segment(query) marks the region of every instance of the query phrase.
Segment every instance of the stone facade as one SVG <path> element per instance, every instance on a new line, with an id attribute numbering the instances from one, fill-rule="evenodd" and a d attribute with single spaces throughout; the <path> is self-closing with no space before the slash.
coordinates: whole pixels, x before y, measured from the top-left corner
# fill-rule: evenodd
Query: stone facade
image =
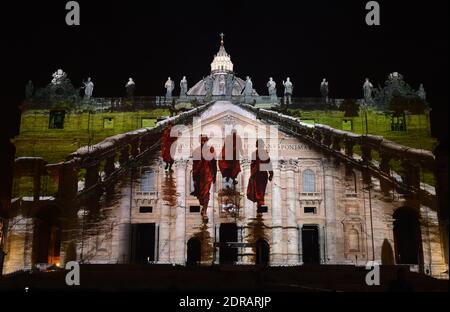
<path id="1" fill-rule="evenodd" d="M 410 267 L 440 278 L 446 269 L 439 236 L 436 207 L 417 206 L 417 200 L 394 191 L 382 192 L 378 181 L 373 178 L 370 188 L 362 172 L 339 161 L 307 142 L 272 127 L 238 106 L 218 102 L 201 115 L 201 125 L 195 122 L 183 128 L 183 139 L 179 143 L 180 156 L 175 160 L 174 172 L 166 172 L 159 158 L 151 157 L 124 176 L 110 191 L 112 198 L 102 194 L 98 199 L 98 206 L 94 209 L 87 207 L 78 211 L 72 227 L 63 228 L 63 233 L 72 233 L 72 245 L 63 239 L 58 261 L 62 264 L 69 260 L 69 246 L 75 246 L 76 259 L 88 263 L 107 263 L 152 262 L 184 265 L 193 259 L 205 265 L 230 260 L 237 264 L 251 265 L 262 260 L 265 249 L 269 256 L 265 261 L 272 266 L 302 265 L 306 263 L 366 265 L 367 261 L 375 260 L 383 264 L 396 264 L 399 244 L 395 237 L 396 211 L 406 206 L 418 212 L 420 225 L 419 260 Z M 244 150 L 240 173 L 232 200 L 239 208 L 237 214 L 224 211 L 223 181 L 219 171 L 215 183 L 211 188 L 207 224 L 202 223 L 198 200 L 189 194 L 193 191 L 191 153 L 182 153 L 193 149 L 200 133 L 208 134 L 216 152 L 220 152 L 224 135 L 233 128 L 238 129 L 244 141 Z M 245 197 L 250 171 L 250 156 L 255 148 L 254 142 L 264 132 L 274 171 L 273 180 L 267 184 L 265 201 L 269 209 L 259 217 L 256 213 L 256 205 Z M 32 248 L 22 247 L 30 241 L 30 231 L 21 231 L 34 223 L 32 218 L 19 222 L 17 228 L 11 230 L 5 264 L 6 273 L 22 268 L 29 268 Z M 231 225 L 233 234 L 224 230 L 226 224 Z M 220 233 L 237 239 L 226 240 Z M 196 242 L 200 244 L 198 250 L 194 248 Z M 195 252 L 199 252 L 199 259 L 195 258 Z"/>

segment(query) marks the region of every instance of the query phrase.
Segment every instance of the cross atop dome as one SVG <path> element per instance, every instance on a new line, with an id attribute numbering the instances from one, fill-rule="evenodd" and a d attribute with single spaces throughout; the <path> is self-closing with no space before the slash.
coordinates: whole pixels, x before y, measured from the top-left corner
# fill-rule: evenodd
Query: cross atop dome
<path id="1" fill-rule="evenodd" d="M 223 32 L 220 34 L 221 40 L 221 46 L 225 45 L 224 44 L 224 36 L 225 36 Z"/>

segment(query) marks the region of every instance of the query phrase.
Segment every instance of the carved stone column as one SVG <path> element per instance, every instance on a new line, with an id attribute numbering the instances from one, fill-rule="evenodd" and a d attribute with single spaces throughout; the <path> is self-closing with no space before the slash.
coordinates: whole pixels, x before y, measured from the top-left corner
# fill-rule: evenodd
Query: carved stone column
<path id="1" fill-rule="evenodd" d="M 442 249 L 447 266 L 448 266 L 449 246 L 449 196 L 448 192 L 449 188 L 449 163 L 448 146 L 449 145 L 445 146 L 444 142 L 440 142 L 440 143 L 435 150 L 436 160 L 435 176 L 436 180 L 436 193 L 438 200 L 438 215 L 440 235 L 442 244 Z"/>
<path id="2" fill-rule="evenodd" d="M 282 216 L 282 207 L 281 190 L 280 167 L 280 163 L 277 161 L 273 161 L 273 168 L 274 174 L 272 182 L 272 249 L 272 257 L 271 262 L 274 266 L 283 264 L 283 239 Z"/>
<path id="3" fill-rule="evenodd" d="M 243 203 L 244 201 L 243 208 L 243 213 L 248 223 L 250 223 L 255 217 L 255 213 L 256 209 L 253 202 L 252 202 L 247 198 L 246 193 L 250 176 L 250 161 L 243 159 L 241 162 L 242 172 L 244 184 L 243 195 Z M 252 259 L 251 255 L 253 252 L 253 248 L 249 247 L 245 247 L 243 251 L 245 255 L 242 261 L 246 264 L 252 264 Z M 246 243 L 248 243 L 251 241 L 250 237 L 251 229 L 248 227 L 253 225 L 248 225 L 244 227 L 243 236 Z"/>
<path id="4" fill-rule="evenodd" d="M 163 183 L 171 184 L 165 186 L 167 194 L 164 194 L 164 189 L 161 198 L 162 202 L 161 209 L 161 215 L 159 229 L 159 263 L 170 263 L 171 259 L 171 226 L 171 213 L 172 209 L 178 209 L 172 206 L 176 199 L 176 194 L 171 194 L 172 189 L 168 189 L 172 184 L 173 175 L 168 176 L 163 173 L 163 168 L 160 166 L 159 171 L 162 179 L 166 179 Z M 176 180 L 173 184 L 174 189 L 175 188 Z M 168 182 L 167 179 L 170 179 Z"/>
<path id="5" fill-rule="evenodd" d="M 295 171 L 297 171 L 298 162 L 295 160 L 290 160 L 286 167 L 287 179 L 287 199 L 286 197 L 287 208 L 287 264 L 292 265 L 299 265 L 298 242 L 298 231 L 296 211 L 296 198 L 295 175 Z"/>
<path id="6" fill-rule="evenodd" d="M 118 259 L 118 263 L 130 263 L 132 259 L 130 254 L 131 248 L 130 244 L 131 226 L 131 218 L 133 206 L 132 205 L 132 198 L 134 197 L 133 180 L 133 172 L 131 172 L 122 191 L 124 195 L 120 200 L 119 205 L 120 203 L 119 209 L 120 208 L 117 212 L 117 217 L 119 221 L 118 230 L 118 235 L 119 237 L 116 252 L 117 252 L 116 257 Z"/>
<path id="7" fill-rule="evenodd" d="M 336 236 L 337 224 L 335 212 L 337 207 L 336 206 L 335 195 L 334 180 L 333 171 L 334 173 L 334 168 L 331 163 L 326 163 L 324 167 L 324 196 L 326 215 L 326 255 L 328 259 L 325 259 L 325 263 L 332 264 L 336 263 L 337 252 L 336 243 L 337 243 Z"/>
<path id="8" fill-rule="evenodd" d="M 175 162 L 176 168 L 176 185 L 177 201 L 175 223 L 175 248 L 174 261 L 175 263 L 184 265 L 186 260 L 186 203 L 185 199 L 186 195 L 186 186 L 185 188 L 186 176 L 187 160 L 179 160 Z"/>

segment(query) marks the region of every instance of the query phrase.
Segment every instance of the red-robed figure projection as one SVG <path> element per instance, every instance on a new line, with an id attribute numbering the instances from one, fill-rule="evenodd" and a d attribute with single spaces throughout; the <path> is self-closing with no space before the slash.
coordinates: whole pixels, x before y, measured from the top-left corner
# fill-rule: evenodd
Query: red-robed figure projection
<path id="1" fill-rule="evenodd" d="M 176 136 L 171 136 L 172 125 L 170 122 L 165 129 L 162 136 L 161 147 L 161 155 L 163 159 L 163 160 L 166 164 L 165 169 L 166 171 L 170 171 L 174 162 L 174 160 L 171 154 L 171 150 L 172 145 L 176 142 L 177 138 Z M 175 148 L 172 148 L 172 149 L 175 153 Z"/>
<path id="2" fill-rule="evenodd" d="M 197 197 L 202 208 L 201 213 L 203 220 L 207 220 L 206 213 L 210 197 L 210 192 L 211 184 L 216 182 L 217 165 L 215 156 L 215 152 L 213 147 L 208 146 L 208 137 L 202 135 L 200 139 L 202 144 L 193 151 L 193 168 L 192 172 L 194 185 L 194 191 L 190 194 Z"/>
<path id="3" fill-rule="evenodd" d="M 232 179 L 234 184 L 237 184 L 236 178 L 241 170 L 239 158 L 243 154 L 242 147 L 242 143 L 241 139 L 237 134 L 236 130 L 233 130 L 232 134 L 227 136 L 224 143 L 218 163 L 221 173 L 223 178 Z"/>
<path id="4" fill-rule="evenodd" d="M 265 205 L 264 199 L 266 190 L 267 183 L 272 180 L 273 176 L 273 171 L 270 158 L 267 152 L 264 147 L 264 141 L 260 138 L 256 143 L 257 150 L 252 153 L 251 168 L 251 177 L 250 175 L 247 191 L 247 198 L 252 201 L 257 203 L 258 208 Z"/>

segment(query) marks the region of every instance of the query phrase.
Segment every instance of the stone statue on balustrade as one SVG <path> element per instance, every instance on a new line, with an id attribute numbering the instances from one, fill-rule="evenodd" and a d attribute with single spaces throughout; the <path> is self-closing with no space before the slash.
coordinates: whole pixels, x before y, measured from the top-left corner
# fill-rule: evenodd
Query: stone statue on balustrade
<path id="1" fill-rule="evenodd" d="M 253 84 L 250 77 L 248 76 L 246 77 L 245 86 L 243 91 L 244 97 L 244 102 L 247 103 L 251 103 L 253 94 Z"/>
<path id="2" fill-rule="evenodd" d="M 284 98 L 283 100 L 285 108 L 287 109 L 288 105 L 292 104 L 293 85 L 289 77 L 288 77 L 285 82 L 283 79 L 284 93 Z"/>
<path id="3" fill-rule="evenodd" d="M 417 94 L 421 100 L 426 101 L 426 92 L 422 83 L 421 83 L 419 87 L 419 91 L 418 89 Z"/>
<path id="4" fill-rule="evenodd" d="M 231 99 L 234 86 L 235 80 L 235 78 L 233 74 L 228 74 L 226 78 L 226 95 L 227 99 Z"/>
<path id="5" fill-rule="evenodd" d="M 172 100 L 172 93 L 175 87 L 175 84 L 173 80 L 172 81 L 170 77 L 168 77 L 168 79 L 165 84 L 164 86 L 166 90 L 166 94 L 165 98 L 166 102 L 168 102 Z"/>
<path id="6" fill-rule="evenodd" d="M 366 78 L 365 82 L 363 85 L 363 90 L 365 105 L 369 106 L 373 104 L 373 95 L 372 97 L 374 87 L 373 86 L 371 82 L 370 83 L 369 78 Z"/>
<path id="7" fill-rule="evenodd" d="M 125 86 L 127 95 L 128 97 L 132 97 L 134 96 L 135 88 L 136 88 L 135 83 L 132 78 L 129 78 L 129 79 Z"/>
<path id="8" fill-rule="evenodd" d="M 32 81 L 30 80 L 29 80 L 25 88 L 25 95 L 26 99 L 31 99 L 33 97 L 34 93 L 34 86 Z"/>
<path id="9" fill-rule="evenodd" d="M 277 102 L 277 96 L 276 83 L 273 79 L 271 76 L 267 84 L 268 92 L 271 99 L 271 103 L 274 104 L 278 103 Z"/>
<path id="10" fill-rule="evenodd" d="M 188 87 L 188 83 L 186 77 L 187 76 L 183 76 L 183 78 L 180 82 L 180 99 L 186 99 L 187 97 Z"/>
<path id="11" fill-rule="evenodd" d="M 54 85 L 58 85 L 63 83 L 66 78 L 67 80 L 67 75 L 62 69 L 58 69 L 52 76 L 53 78 L 51 82 Z"/>
<path id="12" fill-rule="evenodd" d="M 93 82 L 92 82 L 90 77 L 88 77 L 87 81 L 83 81 L 84 89 L 84 100 L 89 101 L 91 98 L 93 94 L 94 86 Z"/>
<path id="13" fill-rule="evenodd" d="M 327 82 L 326 78 L 323 78 L 323 79 L 320 86 L 320 90 L 322 97 L 325 101 L 327 103 L 328 103 L 329 87 L 328 80 Z"/>
<path id="14" fill-rule="evenodd" d="M 205 95 L 207 100 L 208 100 L 212 97 L 213 87 L 213 78 L 211 76 L 207 76 L 204 80 Z"/>
<path id="15" fill-rule="evenodd" d="M 220 96 L 225 95 L 225 91 L 226 89 L 225 90 L 226 83 L 225 76 L 226 75 L 222 74 L 218 76 L 219 93 Z"/>

